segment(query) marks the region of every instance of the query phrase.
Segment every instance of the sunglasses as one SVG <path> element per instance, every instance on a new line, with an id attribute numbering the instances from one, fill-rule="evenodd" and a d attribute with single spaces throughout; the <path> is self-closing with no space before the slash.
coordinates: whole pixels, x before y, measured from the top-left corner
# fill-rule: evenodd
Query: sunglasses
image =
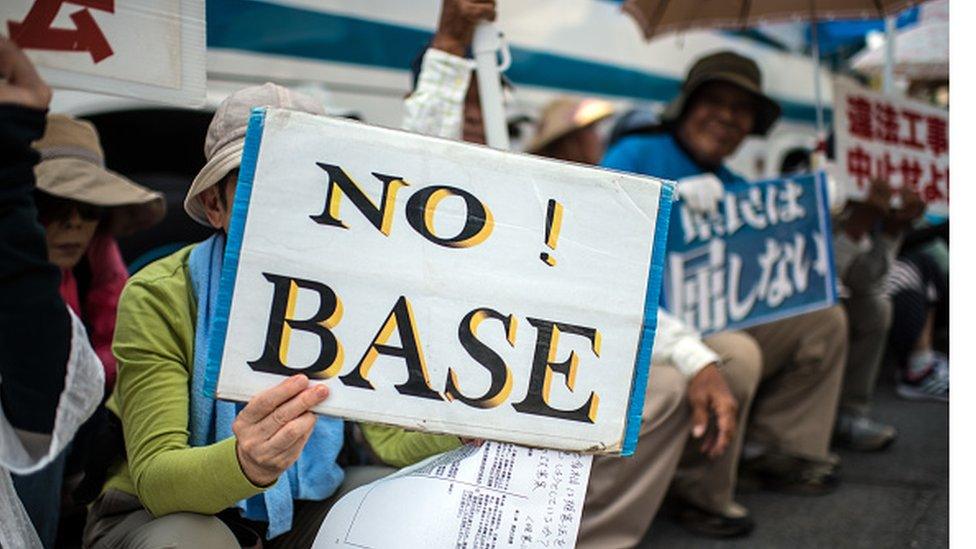
<path id="1" fill-rule="evenodd" d="M 42 192 L 35 192 L 35 200 L 39 215 L 39 220 L 44 224 L 69 220 L 75 211 L 82 219 L 88 221 L 98 221 L 102 219 L 105 211 L 103 207 L 70 199 L 58 197 Z"/>

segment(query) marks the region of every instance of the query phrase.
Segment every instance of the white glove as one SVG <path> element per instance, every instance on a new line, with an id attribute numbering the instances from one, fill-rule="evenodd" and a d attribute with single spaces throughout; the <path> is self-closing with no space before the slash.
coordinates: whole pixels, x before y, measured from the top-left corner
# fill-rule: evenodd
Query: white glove
<path id="1" fill-rule="evenodd" d="M 841 173 L 841 169 L 835 162 L 826 162 L 823 168 L 826 174 L 827 184 L 827 193 L 829 208 L 832 215 L 839 215 L 843 210 L 848 200 L 850 194 L 848 190 L 842 183 L 844 175 Z"/>
<path id="2" fill-rule="evenodd" d="M 691 211 L 700 213 L 717 214 L 718 205 L 724 194 L 724 184 L 711 172 L 679 179 L 676 186 L 678 199 L 683 201 Z"/>

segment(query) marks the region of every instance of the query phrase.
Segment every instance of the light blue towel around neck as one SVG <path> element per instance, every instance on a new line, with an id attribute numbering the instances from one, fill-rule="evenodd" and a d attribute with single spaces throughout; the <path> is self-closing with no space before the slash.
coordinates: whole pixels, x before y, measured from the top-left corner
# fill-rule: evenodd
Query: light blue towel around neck
<path id="1" fill-rule="evenodd" d="M 221 233 L 201 242 L 189 254 L 189 274 L 197 305 L 190 407 L 190 446 L 195 447 L 208 445 L 233 436 L 232 423 L 244 405 L 215 399 L 206 396 L 204 389 L 207 375 L 207 361 L 211 327 L 216 315 L 218 293 L 223 261 L 225 238 Z M 272 538 L 291 530 L 293 515 L 293 499 L 320 501 L 333 494 L 344 479 L 344 471 L 335 463 L 343 441 L 343 423 L 340 419 L 320 416 L 300 457 L 273 485 L 262 493 L 237 503 L 246 519 L 269 522 L 267 537 Z"/>

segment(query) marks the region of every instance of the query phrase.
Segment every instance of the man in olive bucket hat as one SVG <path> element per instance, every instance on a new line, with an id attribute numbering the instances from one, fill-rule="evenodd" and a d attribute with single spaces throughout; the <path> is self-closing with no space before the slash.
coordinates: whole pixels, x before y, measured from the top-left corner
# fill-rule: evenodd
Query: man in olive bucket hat
<path id="1" fill-rule="evenodd" d="M 387 468 L 342 468 L 335 462 L 343 441 L 343 421 L 311 414 L 310 409 L 328 397 L 327 386 L 311 384 L 300 374 L 254 396 L 247 405 L 217 401 L 203 393 L 204 371 L 224 252 L 225 235 L 229 226 L 247 126 L 253 107 L 270 106 L 324 115 L 324 108 L 311 98 L 277 85 L 269 83 L 234 92 L 220 104 L 208 129 L 204 151 L 207 162 L 193 182 L 185 202 L 186 212 L 196 221 L 214 229 L 214 236 L 146 266 L 130 279 L 119 305 L 119 320 L 113 349 L 119 361 L 118 383 L 107 407 L 120 418 L 125 433 L 126 459 L 107 482 L 101 496 L 93 503 L 85 530 L 84 547 L 104 548 L 175 545 L 201 547 L 309 547 L 333 501 L 343 492 L 388 473 Z"/>
<path id="2" fill-rule="evenodd" d="M 32 145 L 42 160 L 35 166 L 36 188 L 34 195 L 39 220 L 45 229 L 48 258 L 61 271 L 60 296 L 86 326 L 90 342 L 102 365 L 106 389 L 110 390 L 115 381 L 116 361 L 111 350 L 118 300 L 127 279 L 127 271 L 114 236 L 147 228 L 161 220 L 165 213 L 165 203 L 161 194 L 148 190 L 105 168 L 104 156 L 95 127 L 88 122 L 57 114 L 47 116 L 46 130 L 41 138 Z M 44 469 L 31 475 L 14 477 L 14 484 L 42 541 L 48 545 L 53 544 L 59 520 L 63 475 L 76 473 L 88 462 L 94 443 L 92 438 L 105 418 L 100 409 L 79 431 L 70 449 Z"/>
<path id="3" fill-rule="evenodd" d="M 797 493 L 818 494 L 832 490 L 837 483 L 835 458 L 828 453 L 848 346 L 847 320 L 842 308 L 837 306 L 744 330 L 760 345 L 763 362 L 761 381 L 748 418 L 743 468 L 755 474 L 764 487 Z M 659 133 L 626 135 L 610 147 L 601 164 L 606 167 L 676 180 L 678 200 L 694 212 L 716 213 L 725 184 L 745 180 L 723 164 L 748 135 L 764 136 L 780 115 L 778 104 L 762 92 L 760 69 L 753 60 L 731 52 L 719 52 L 700 59 L 690 69 L 679 94 L 662 113 L 663 127 Z M 705 494 L 683 493 L 680 488 L 695 481 L 696 471 L 680 471 L 676 477 L 677 491 L 692 507 L 719 518 L 727 513 Z M 672 224 L 680 223 L 680 208 L 672 209 Z M 748 403 L 740 403 L 740 409 L 748 409 Z"/>

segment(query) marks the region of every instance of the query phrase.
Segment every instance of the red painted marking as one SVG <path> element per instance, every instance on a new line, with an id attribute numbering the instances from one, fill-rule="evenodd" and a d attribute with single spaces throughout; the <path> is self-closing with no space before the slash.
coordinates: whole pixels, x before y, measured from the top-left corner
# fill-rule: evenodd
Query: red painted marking
<path id="1" fill-rule="evenodd" d="M 114 0 L 36 0 L 22 22 L 7 21 L 9 37 L 22 48 L 59 51 L 70 51 L 89 52 L 95 64 L 113 55 L 111 46 L 88 9 L 82 9 L 69 15 L 75 25 L 75 29 L 56 28 L 51 26 L 63 5 L 68 4 L 114 13 Z"/>

